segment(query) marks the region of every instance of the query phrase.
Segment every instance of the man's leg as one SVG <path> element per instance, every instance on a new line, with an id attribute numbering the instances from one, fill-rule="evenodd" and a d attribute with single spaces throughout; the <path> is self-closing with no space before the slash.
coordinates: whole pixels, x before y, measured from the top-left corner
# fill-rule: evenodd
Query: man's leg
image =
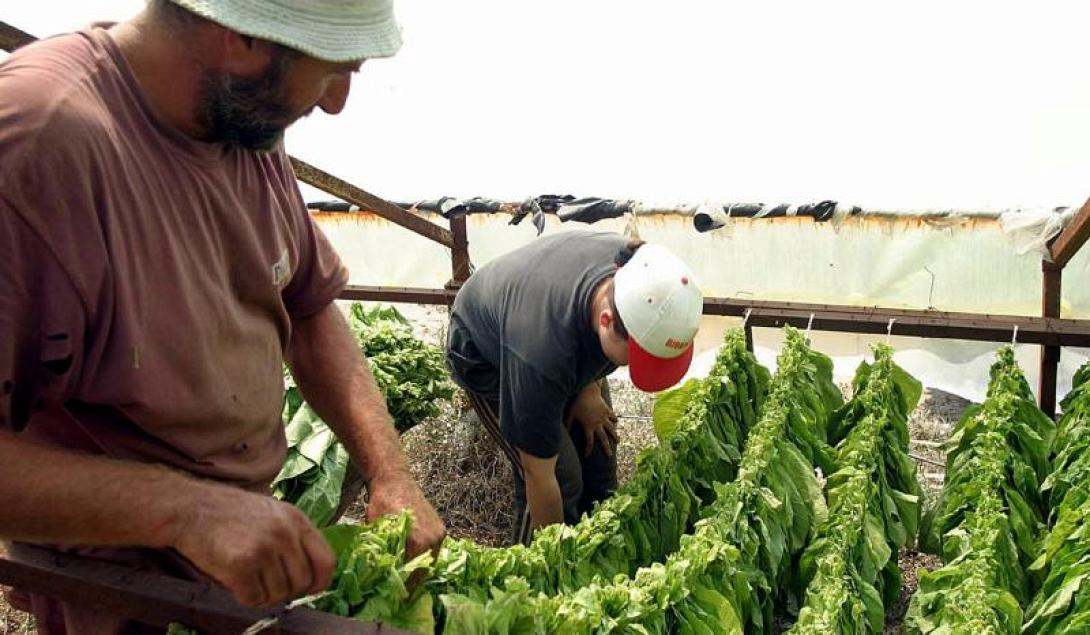
<path id="1" fill-rule="evenodd" d="M 502 432 L 497 414 L 499 410 L 498 402 L 488 400 L 470 391 L 464 391 L 480 421 L 488 434 L 507 457 L 512 467 L 514 490 L 515 516 L 510 540 L 514 544 L 528 544 L 531 536 L 531 525 L 526 501 L 525 484 L 521 462 L 517 452 Z"/>
<path id="2" fill-rule="evenodd" d="M 530 517 L 526 501 L 525 483 L 521 463 L 516 450 L 503 433 L 498 417 L 498 403 L 489 401 L 466 390 L 467 396 L 486 430 L 508 457 L 513 469 L 515 508 L 515 519 L 511 539 L 514 544 L 528 544 L 532 536 Z M 583 494 L 582 465 L 577 451 L 569 436 L 564 435 L 561 440 L 557 458 L 556 474 L 562 497 L 565 523 L 571 524 L 578 521 L 581 515 L 579 504 Z"/>

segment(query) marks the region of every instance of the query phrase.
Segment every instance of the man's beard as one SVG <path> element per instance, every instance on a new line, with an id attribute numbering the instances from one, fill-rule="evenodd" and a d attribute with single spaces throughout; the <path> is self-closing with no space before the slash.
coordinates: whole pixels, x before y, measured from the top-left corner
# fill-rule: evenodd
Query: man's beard
<path id="1" fill-rule="evenodd" d="M 286 104 L 283 83 L 292 58 L 289 52 L 277 50 L 268 68 L 257 78 L 241 77 L 211 70 L 205 71 L 201 81 L 197 118 L 205 133 L 203 141 L 218 142 L 250 150 L 265 151 L 272 149 L 279 143 L 285 129 L 298 117 Z"/>

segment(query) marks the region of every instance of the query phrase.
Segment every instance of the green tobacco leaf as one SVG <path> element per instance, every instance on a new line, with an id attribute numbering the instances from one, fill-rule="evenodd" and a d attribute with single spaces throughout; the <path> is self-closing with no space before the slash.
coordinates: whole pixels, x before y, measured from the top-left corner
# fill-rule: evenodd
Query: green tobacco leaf
<path id="1" fill-rule="evenodd" d="M 1053 435 L 1052 424 L 1036 407 L 1032 395 L 1009 346 L 1001 348 L 992 367 L 987 397 L 982 405 L 967 410 L 948 441 L 946 481 L 940 498 L 921 526 L 923 546 L 943 554 L 944 567 L 919 577 L 919 587 L 911 602 L 906 623 L 906 633 L 974 632 L 1019 633 L 1023 627 L 1023 609 L 1029 602 L 1033 582 L 1028 571 L 1038 557 L 1044 511 L 1038 487 L 1048 469 L 1048 449 Z M 1062 604 L 1070 598 L 1061 594 L 1053 599 Z"/>
<path id="2" fill-rule="evenodd" d="M 918 404 L 923 392 L 923 387 L 921 382 L 894 363 L 891 370 L 892 379 L 898 390 L 901 400 L 903 410 L 907 413 L 912 412 Z"/>
<path id="3" fill-rule="evenodd" d="M 333 450 L 324 457 L 319 470 L 319 475 L 293 503 L 318 527 L 322 527 L 330 523 L 334 514 L 340 503 L 341 491 L 349 461 L 348 453 L 340 443 L 333 444 Z"/>
<path id="4" fill-rule="evenodd" d="M 828 518 L 816 528 L 815 535 L 800 561 L 800 574 L 806 585 L 804 606 L 790 632 L 796 635 L 882 633 L 887 608 L 896 601 L 900 587 L 900 576 L 894 554 L 912 539 L 919 517 L 919 489 L 914 465 L 908 458 L 907 416 L 918 399 L 918 383 L 894 365 L 890 347 L 878 345 L 875 350 L 875 364 L 861 364 L 855 375 L 853 400 L 837 409 L 826 428 L 831 440 L 837 440 L 836 469 L 827 479 Z"/>
<path id="5" fill-rule="evenodd" d="M 689 380 L 678 388 L 660 393 L 656 397 L 653 405 L 652 418 L 655 433 L 660 442 L 669 439 L 683 419 L 684 414 L 694 393 L 701 384 L 699 380 L 694 378 Z"/>

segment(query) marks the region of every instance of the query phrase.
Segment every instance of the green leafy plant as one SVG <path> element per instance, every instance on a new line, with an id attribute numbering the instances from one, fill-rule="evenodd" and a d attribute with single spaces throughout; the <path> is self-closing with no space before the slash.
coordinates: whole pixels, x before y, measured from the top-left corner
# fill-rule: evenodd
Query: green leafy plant
<path id="1" fill-rule="evenodd" d="M 960 632 L 1017 633 L 1022 629 L 1023 611 L 1031 596 L 1032 582 L 1027 571 L 1037 555 L 1037 544 L 1044 526 L 1045 507 L 1039 489 L 1049 470 L 1048 454 L 1054 431 L 1054 423 L 1038 410 L 1010 347 L 1003 347 L 992 369 L 987 398 L 982 405 L 968 409 L 948 443 L 946 483 L 936 506 L 925 516 L 921 528 L 921 544 L 928 550 L 942 554 L 945 565 L 937 571 L 920 573 L 918 590 L 913 597 L 906 620 L 906 632 L 923 634 Z"/>
<path id="2" fill-rule="evenodd" d="M 445 365 L 443 353 L 440 348 L 426 343 L 414 335 L 409 321 L 394 308 L 379 306 L 369 309 L 355 302 L 350 309 L 348 322 L 364 353 L 398 431 L 403 433 L 425 420 L 439 415 L 439 404 L 453 396 L 455 389 Z"/>
<path id="3" fill-rule="evenodd" d="M 892 349 L 881 344 L 875 348 L 875 364 L 862 364 L 854 382 L 854 397 L 830 421 L 830 441 L 837 442 L 837 469 L 828 479 L 826 488 L 829 510 L 828 518 L 817 530 L 800 563 L 802 581 L 807 583 L 805 604 L 791 633 L 838 633 L 846 635 L 883 632 L 886 609 L 900 592 L 900 576 L 896 556 L 902 546 L 915 539 L 920 515 L 921 492 L 915 466 L 908 453 L 908 417 L 921 396 L 922 386 L 892 362 Z"/>
<path id="4" fill-rule="evenodd" d="M 285 463 L 272 485 L 275 498 L 293 503 L 319 527 L 329 524 L 340 504 L 341 489 L 350 460 L 347 452 L 337 440 L 333 432 L 300 397 L 294 409 L 285 408 L 288 452 Z M 299 393 L 297 388 L 289 387 L 289 404 L 293 400 L 290 395 Z"/>
<path id="5" fill-rule="evenodd" d="M 408 321 L 393 307 L 376 307 L 368 310 L 359 302 L 350 307 L 348 323 L 368 361 L 369 366 L 399 432 L 405 432 L 422 421 L 439 413 L 439 402 L 453 397 L 454 388 L 445 369 L 442 350 L 415 337 Z M 288 449 L 285 464 L 272 484 L 274 497 L 294 503 L 318 526 L 330 524 L 341 505 L 342 486 L 350 469 L 350 456 L 331 430 L 304 400 L 289 373 L 285 370 L 286 393 L 283 414 Z"/>
<path id="6" fill-rule="evenodd" d="M 1064 414 L 1059 423 L 1054 445 L 1053 471 L 1045 481 L 1042 490 L 1050 499 L 1052 528 L 1041 545 L 1039 558 L 1029 567 L 1032 573 L 1045 575 L 1043 584 L 1027 611 L 1023 632 L 1029 635 L 1090 632 L 1090 525 L 1087 521 L 1090 516 L 1090 364 L 1082 367 L 1075 375 L 1073 391 L 1061 402 Z"/>
<path id="7" fill-rule="evenodd" d="M 339 615 L 352 617 L 367 622 L 381 622 L 403 630 L 429 635 L 435 632 L 431 595 L 412 585 L 413 578 L 426 572 L 431 563 L 432 554 L 426 553 L 410 560 L 405 560 L 405 549 L 412 522 L 411 512 L 406 511 L 397 516 L 386 516 L 368 525 L 340 525 L 324 529 L 323 534 L 338 558 L 330 589 L 315 602 L 315 608 Z"/>

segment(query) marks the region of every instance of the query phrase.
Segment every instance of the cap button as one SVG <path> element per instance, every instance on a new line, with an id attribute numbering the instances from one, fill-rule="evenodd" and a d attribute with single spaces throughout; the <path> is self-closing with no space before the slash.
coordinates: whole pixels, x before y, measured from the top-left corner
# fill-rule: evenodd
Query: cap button
<path id="1" fill-rule="evenodd" d="M 686 277 L 682 277 L 681 279 L 681 283 L 684 285 L 686 285 L 689 283 L 689 279 Z"/>

